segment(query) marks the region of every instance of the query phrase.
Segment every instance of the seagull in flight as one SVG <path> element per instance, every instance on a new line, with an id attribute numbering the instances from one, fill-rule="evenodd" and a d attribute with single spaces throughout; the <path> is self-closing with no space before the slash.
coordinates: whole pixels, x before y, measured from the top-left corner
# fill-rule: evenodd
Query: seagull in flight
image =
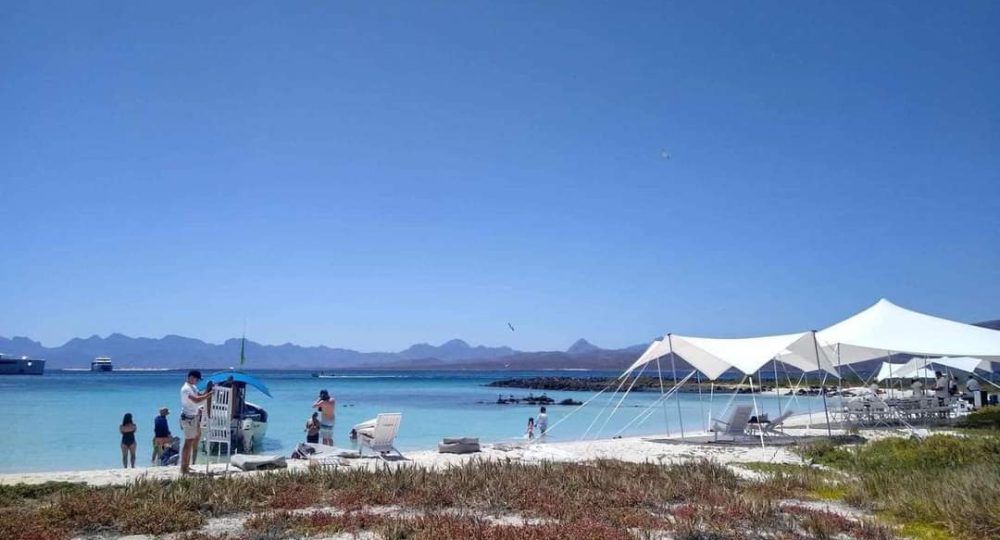
<path id="1" fill-rule="evenodd" d="M 512 332 L 516 331 L 510 322 L 507 322 L 507 326 L 509 327 Z"/>

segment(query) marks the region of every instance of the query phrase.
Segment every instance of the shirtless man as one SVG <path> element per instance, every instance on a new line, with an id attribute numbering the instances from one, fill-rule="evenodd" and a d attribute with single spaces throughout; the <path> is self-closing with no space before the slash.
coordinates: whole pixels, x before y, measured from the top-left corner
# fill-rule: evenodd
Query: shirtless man
<path id="1" fill-rule="evenodd" d="M 320 413 L 320 436 L 323 445 L 334 446 L 333 437 L 333 433 L 335 418 L 335 400 L 331 398 L 330 394 L 325 389 L 320 391 L 318 400 L 311 406 L 318 409 Z"/>

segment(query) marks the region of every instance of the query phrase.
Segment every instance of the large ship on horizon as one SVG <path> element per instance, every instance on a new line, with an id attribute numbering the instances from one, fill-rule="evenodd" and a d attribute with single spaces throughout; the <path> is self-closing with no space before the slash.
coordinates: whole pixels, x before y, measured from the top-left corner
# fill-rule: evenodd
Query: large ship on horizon
<path id="1" fill-rule="evenodd" d="M 91 364 L 91 372 L 109 372 L 113 371 L 113 366 L 111 358 L 106 356 L 102 356 L 96 358 Z"/>
<path id="2" fill-rule="evenodd" d="M 23 356 L 19 358 L 10 357 L 10 355 L 0 354 L 0 375 L 42 375 L 44 372 L 45 360 L 33 359 Z"/>

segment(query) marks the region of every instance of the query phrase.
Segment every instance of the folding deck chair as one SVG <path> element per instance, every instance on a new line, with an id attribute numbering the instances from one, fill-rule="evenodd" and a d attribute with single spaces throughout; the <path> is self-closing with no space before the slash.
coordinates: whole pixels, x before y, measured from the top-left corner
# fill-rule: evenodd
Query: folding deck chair
<path id="1" fill-rule="evenodd" d="M 401 413 L 383 413 L 378 415 L 371 430 L 366 429 L 358 431 L 359 450 L 363 451 L 366 448 L 375 453 L 382 459 L 386 460 L 387 456 L 393 452 L 401 459 L 406 459 L 394 446 L 394 441 L 398 432 L 401 421 Z"/>
<path id="2" fill-rule="evenodd" d="M 734 407 L 728 421 L 724 421 L 719 419 L 714 419 L 712 430 L 716 441 L 718 441 L 720 432 L 725 435 L 731 436 L 733 441 L 739 438 L 748 438 L 746 432 L 748 423 L 752 413 L 752 406 L 740 405 Z"/>

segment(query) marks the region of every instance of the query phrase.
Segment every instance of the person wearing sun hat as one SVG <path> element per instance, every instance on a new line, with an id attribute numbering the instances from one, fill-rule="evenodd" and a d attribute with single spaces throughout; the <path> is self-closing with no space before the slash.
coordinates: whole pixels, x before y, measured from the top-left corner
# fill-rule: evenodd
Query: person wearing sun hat
<path id="1" fill-rule="evenodd" d="M 159 407 L 159 413 L 154 420 L 154 431 L 153 446 L 152 463 L 157 465 L 164 444 L 169 444 L 172 439 L 172 435 L 170 431 L 167 416 L 170 412 L 167 406 Z"/>

